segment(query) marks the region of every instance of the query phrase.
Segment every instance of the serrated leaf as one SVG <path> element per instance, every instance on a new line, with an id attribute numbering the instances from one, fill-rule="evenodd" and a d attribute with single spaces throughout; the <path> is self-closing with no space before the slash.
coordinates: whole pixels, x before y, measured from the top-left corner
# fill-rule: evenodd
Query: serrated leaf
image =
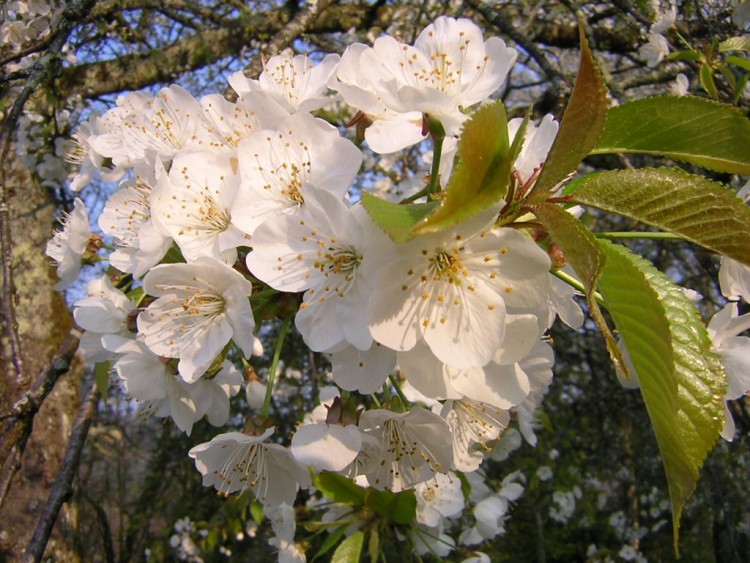
<path id="1" fill-rule="evenodd" d="M 366 489 L 358 486 L 352 480 L 348 478 L 333 472 L 324 471 L 314 478 L 314 486 L 335 502 L 345 503 L 356 507 L 364 505 Z"/>
<path id="2" fill-rule="evenodd" d="M 597 67 L 584 32 L 583 22 L 579 21 L 581 52 L 578 75 L 569 101 L 562 118 L 560 128 L 533 189 L 534 192 L 548 191 L 564 179 L 569 173 L 573 172 L 596 144 L 604 129 L 607 116 L 607 88 Z"/>
<path id="3" fill-rule="evenodd" d="M 332 556 L 331 563 L 358 563 L 361 555 L 364 539 L 364 533 L 359 531 L 344 540 L 338 547 Z"/>
<path id="4" fill-rule="evenodd" d="M 720 43 L 718 48 L 719 52 L 736 51 L 750 51 L 750 36 L 735 36 L 737 37 L 732 37 L 725 40 Z"/>
<path id="5" fill-rule="evenodd" d="M 663 155 L 678 160 L 692 163 L 712 170 L 750 175 L 750 121 L 736 108 L 692 96 L 661 96 L 632 101 L 610 109 L 604 133 L 591 154 L 628 153 L 641 153 Z"/>
<path id="6" fill-rule="evenodd" d="M 506 113 L 501 101 L 481 106 L 464 125 L 458 144 L 457 152 L 458 162 L 452 174 L 438 207 L 428 216 L 413 228 L 413 234 L 418 235 L 439 232 L 471 217 L 483 211 L 503 198 L 508 189 L 513 161 L 509 158 L 510 150 Z"/>
<path id="7" fill-rule="evenodd" d="M 678 235 L 709 250 L 728 256 L 750 266 L 750 209 L 734 191 L 702 176 L 686 173 L 680 169 L 654 169 L 626 170 L 602 172 L 583 177 L 574 183 L 573 202 L 622 215 Z"/>
<path id="8" fill-rule="evenodd" d="M 606 256 L 599 246 L 593 234 L 577 219 L 560 206 L 547 203 L 543 203 L 533 211 L 536 215 L 553 241 L 562 251 L 566 259 L 580 278 L 586 290 L 586 297 L 589 307 L 589 311 L 597 326 L 604 337 L 607 348 L 615 367 L 623 376 L 627 377 L 627 369 L 616 342 L 609 329 L 597 302 L 595 292 L 599 277 L 606 263 Z"/>
<path id="9" fill-rule="evenodd" d="M 413 490 L 408 490 L 397 493 L 389 491 L 380 491 L 368 488 L 365 504 L 379 515 L 393 523 L 406 525 L 412 523 L 416 517 L 416 497 Z"/>
<path id="10" fill-rule="evenodd" d="M 750 59 L 744 57 L 736 56 L 726 56 L 725 61 L 746 70 L 750 70 Z"/>
<path id="11" fill-rule="evenodd" d="M 719 437 L 723 423 L 723 401 L 726 385 L 723 368 L 717 355 L 711 351 L 711 341 L 694 305 L 681 289 L 644 259 L 631 253 L 624 247 L 599 240 L 607 259 L 598 284 L 608 310 L 623 339 L 639 381 L 642 394 L 655 432 L 666 471 L 672 507 L 675 550 L 678 549 L 680 517 L 685 504 L 695 489 L 700 467 Z"/>
<path id="12" fill-rule="evenodd" d="M 362 193 L 362 204 L 375 223 L 390 236 L 393 241 L 400 244 L 405 242 L 414 237 L 412 230 L 414 226 L 428 215 L 438 206 L 438 202 L 432 202 L 416 204 L 399 204 L 386 201 L 368 193 Z"/>

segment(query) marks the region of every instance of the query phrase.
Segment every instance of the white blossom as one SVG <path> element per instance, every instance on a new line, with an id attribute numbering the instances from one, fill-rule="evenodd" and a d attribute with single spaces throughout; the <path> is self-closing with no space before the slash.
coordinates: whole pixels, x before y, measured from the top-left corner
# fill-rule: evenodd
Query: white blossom
<path id="1" fill-rule="evenodd" d="M 446 439 L 450 432 L 447 424 L 441 417 L 421 408 L 414 408 L 409 411 L 401 414 L 383 409 L 369 410 L 362 414 L 359 425 L 365 434 L 375 438 L 379 445 L 378 460 L 366 474 L 370 485 L 377 489 L 398 492 L 430 479 L 440 472 L 448 472 L 452 463 L 452 442 Z"/>
<path id="2" fill-rule="evenodd" d="M 158 298 L 138 317 L 138 328 L 144 339 L 145 344 L 155 353 L 162 356 L 180 359 L 179 373 L 188 382 L 194 382 L 203 374 L 226 345 L 233 339 L 248 358 L 254 351 L 254 320 L 247 297 L 252 292 L 252 286 L 242 275 L 222 263 L 210 258 L 201 258 L 190 264 L 166 264 L 155 267 L 144 277 L 144 291 Z"/>
<path id="3" fill-rule="evenodd" d="M 231 432 L 218 435 L 209 442 L 193 447 L 188 454 L 195 460 L 196 467 L 203 476 L 203 486 L 214 486 L 221 494 L 227 495 L 251 490 L 258 500 L 266 506 L 277 506 L 282 503 L 293 505 L 299 487 L 309 487 L 310 481 L 307 472 L 300 467 L 286 448 L 266 441 L 273 434 L 274 428 L 270 428 L 259 436 L 251 436 L 237 432 Z"/>
<path id="4" fill-rule="evenodd" d="M 379 342 L 398 351 L 411 350 L 422 338 L 439 360 L 457 368 L 481 367 L 487 364 L 501 344 L 506 332 L 506 313 L 509 309 L 521 311 L 548 303 L 549 284 L 548 273 L 550 264 L 548 256 L 526 236 L 511 229 L 485 230 L 485 222 L 475 219 L 442 233 L 419 237 L 397 247 L 394 253 L 386 258 L 374 256 L 368 264 L 380 272 L 370 304 L 369 313 L 371 334 Z"/>
<path id="5" fill-rule="evenodd" d="M 46 244 L 46 254 L 54 261 L 60 281 L 54 286 L 55 290 L 61 291 L 69 286 L 78 278 L 82 265 L 82 257 L 87 248 L 89 240 L 89 217 L 82 199 L 76 198 L 74 202 L 74 210 L 69 214 L 64 212 L 60 219 L 63 229 L 55 232 L 52 239 Z"/>

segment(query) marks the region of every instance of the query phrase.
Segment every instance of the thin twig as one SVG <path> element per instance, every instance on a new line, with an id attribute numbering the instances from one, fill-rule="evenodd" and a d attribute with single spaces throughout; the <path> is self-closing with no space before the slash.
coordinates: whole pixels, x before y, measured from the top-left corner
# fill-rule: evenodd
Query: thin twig
<path id="1" fill-rule="evenodd" d="M 564 78 L 559 67 L 550 60 L 546 53 L 518 29 L 507 14 L 507 9 L 502 5 L 475 0 L 469 0 L 468 4 L 492 24 L 511 39 L 529 55 L 552 82 L 552 86 L 558 91 L 562 90 L 564 86 Z"/>
<path id="2" fill-rule="evenodd" d="M 245 76 L 256 77 L 262 72 L 264 58 L 277 54 L 292 43 L 298 37 L 308 29 L 321 12 L 335 2 L 335 0 L 319 0 L 310 2 L 306 7 L 295 14 L 293 18 L 276 33 L 260 50 L 260 56 L 254 57 L 244 69 Z M 236 97 L 236 93 L 230 90 L 226 93 L 228 98 Z"/>
<path id="3" fill-rule="evenodd" d="M 40 517 L 23 559 L 24 563 L 37 562 L 41 560 L 52 530 L 62 506 L 70 497 L 73 491 L 72 484 L 78 469 L 81 453 L 94 415 L 96 411 L 100 394 L 98 386 L 93 381 L 85 401 L 81 405 L 77 415 L 59 473 L 50 493 L 48 501 Z"/>

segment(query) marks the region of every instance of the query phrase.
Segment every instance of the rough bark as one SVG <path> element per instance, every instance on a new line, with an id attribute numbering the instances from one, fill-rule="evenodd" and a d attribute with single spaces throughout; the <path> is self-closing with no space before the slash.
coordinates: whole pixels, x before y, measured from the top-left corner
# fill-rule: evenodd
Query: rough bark
<path id="1" fill-rule="evenodd" d="M 8 163 L 8 187 L 11 194 L 11 227 L 13 236 L 14 274 L 17 291 L 16 310 L 25 371 L 33 378 L 47 367 L 72 325 L 72 319 L 61 295 L 52 289 L 55 279 L 44 249 L 53 227 L 56 203 L 50 191 L 38 185 L 19 162 Z M 77 370 L 61 378 L 34 418 L 34 430 L 20 460 L 15 460 L 16 471 L 7 497 L 1 511 L 4 516 L 0 536 L 0 557 L 19 557 L 29 540 L 59 469 L 79 402 L 79 379 Z M 0 348 L 0 412 L 7 412 L 25 390 L 18 386 L 7 340 L 3 338 Z M 47 555 L 56 561 L 76 560 L 58 529 L 48 545 Z M 0 443 L 6 435 L 8 420 L 0 424 Z M 62 522 L 63 528 L 70 514 L 64 512 Z"/>

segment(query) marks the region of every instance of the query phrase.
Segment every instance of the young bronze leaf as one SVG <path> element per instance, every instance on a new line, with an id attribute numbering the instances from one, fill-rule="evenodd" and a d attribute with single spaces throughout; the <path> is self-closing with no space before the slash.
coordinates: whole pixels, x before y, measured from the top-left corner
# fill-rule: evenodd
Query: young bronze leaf
<path id="1" fill-rule="evenodd" d="M 480 108 L 464 126 L 458 145 L 458 163 L 443 194 L 439 207 L 430 215 L 414 227 L 413 234 L 419 235 L 437 232 L 446 229 L 479 213 L 498 202 L 503 198 L 508 188 L 512 164 L 509 158 L 510 145 L 505 110 L 501 102 L 495 102 Z"/>
<path id="2" fill-rule="evenodd" d="M 719 357 L 711 351 L 711 341 L 695 307 L 682 290 L 644 259 L 631 253 L 624 247 L 600 240 L 600 245 L 606 256 L 606 265 L 599 279 L 599 287 L 608 310 L 622 338 L 639 381 L 641 390 L 656 436 L 666 471 L 672 507 L 675 550 L 678 545 L 680 516 L 685 505 L 695 488 L 700 468 L 719 437 L 723 422 L 723 397 L 726 390 L 726 379 Z"/>
<path id="3" fill-rule="evenodd" d="M 583 23 L 579 22 L 581 49 L 579 70 L 570 100 L 565 110 L 559 131 L 550 150 L 548 157 L 533 189 L 534 192 L 548 191 L 564 179 L 569 173 L 573 172 L 596 144 L 604 128 L 607 117 L 607 89 L 595 62 L 583 29 Z"/>
<path id="4" fill-rule="evenodd" d="M 690 174 L 678 169 L 641 169 L 603 172 L 587 176 L 575 182 L 573 197 L 576 203 L 594 207 L 625 216 L 680 236 L 707 249 L 728 256 L 750 266 L 750 209 L 731 189 L 701 176 Z"/>
<path id="5" fill-rule="evenodd" d="M 599 277 L 606 263 L 606 256 L 599 246 L 594 236 L 584 226 L 581 222 L 560 206 L 544 203 L 534 210 L 536 215 L 549 234 L 553 242 L 558 245 L 586 288 L 586 295 L 590 313 L 604 337 L 608 351 L 616 369 L 627 378 L 627 369 L 616 342 L 607 325 L 595 297 L 595 292 Z"/>
<path id="6" fill-rule="evenodd" d="M 609 111 L 605 131 L 591 154 L 624 153 L 641 153 L 663 155 L 678 160 L 692 163 L 711 170 L 750 175 L 750 121 L 737 108 L 692 96 L 662 96 L 632 101 L 613 108 Z"/>

